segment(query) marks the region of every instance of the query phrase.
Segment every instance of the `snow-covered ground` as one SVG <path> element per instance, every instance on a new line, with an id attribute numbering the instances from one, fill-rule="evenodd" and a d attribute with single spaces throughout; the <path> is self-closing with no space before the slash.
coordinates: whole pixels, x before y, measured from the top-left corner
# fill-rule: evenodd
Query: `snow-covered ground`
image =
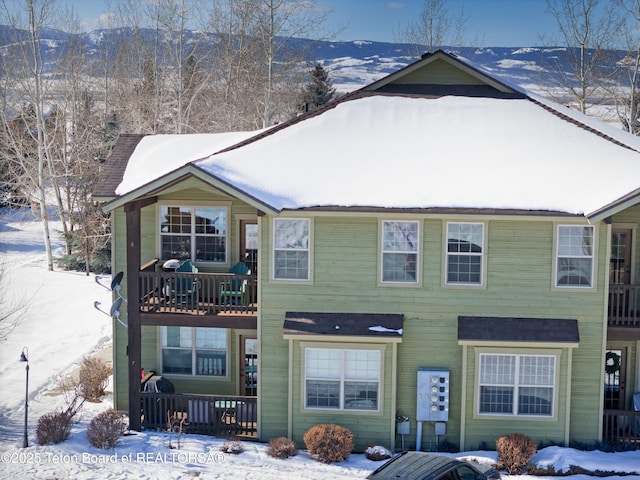
<path id="1" fill-rule="evenodd" d="M 295 457 L 280 461 L 269 457 L 265 443 L 244 442 L 245 451 L 238 455 L 224 454 L 219 450 L 225 439 L 196 435 L 184 435 L 181 449 L 169 449 L 169 436 L 161 432 L 145 432 L 123 437 L 115 449 L 106 451 L 89 446 L 86 436 L 86 428 L 91 418 L 113 405 L 109 395 L 100 403 L 85 404 L 68 440 L 58 445 L 39 446 L 35 436 L 37 418 L 63 404 L 63 398 L 56 389 L 57 382 L 74 371 L 84 356 L 103 353 L 110 346 L 111 322 L 109 317 L 93 307 L 96 300 L 107 311 L 112 300 L 108 290 L 96 283 L 94 276 L 60 271 L 48 272 L 40 223 L 29 211 L 11 212 L 0 210 L 0 268 L 2 272 L 2 305 L 27 299 L 30 308 L 22 315 L 20 324 L 0 347 L 0 478 L 50 479 L 54 478 L 103 479 L 185 479 L 198 477 L 208 479 L 349 479 L 364 478 L 382 463 L 368 460 L 361 454 L 353 454 L 344 462 L 328 465 L 312 460 L 304 449 Z M 538 452 L 532 461 L 542 467 L 549 465 L 566 472 L 573 464 L 592 471 L 636 472 L 634 476 L 613 475 L 610 480 L 640 478 L 640 451 L 615 453 L 583 452 L 568 448 L 548 447 Z M 18 362 L 23 347 L 27 347 L 29 356 L 29 409 L 28 448 L 22 448 L 23 439 L 25 390 L 25 363 Z M 465 452 L 453 455 L 489 463 L 496 462 L 496 452 Z M 572 475 L 571 480 L 592 480 L 588 475 Z M 521 480 L 527 476 L 504 476 Z M 534 477 L 542 480 L 556 477 Z"/>

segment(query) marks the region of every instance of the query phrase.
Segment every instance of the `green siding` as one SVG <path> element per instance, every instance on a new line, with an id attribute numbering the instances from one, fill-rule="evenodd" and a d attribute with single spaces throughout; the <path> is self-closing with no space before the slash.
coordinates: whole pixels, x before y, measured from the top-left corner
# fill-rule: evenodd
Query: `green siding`
<path id="1" fill-rule="evenodd" d="M 480 85 L 485 83 L 474 77 L 464 72 L 458 68 L 442 60 L 435 60 L 424 67 L 402 76 L 398 81 L 392 83 L 413 84 L 428 84 L 451 85 Z"/>
<path id="2" fill-rule="evenodd" d="M 313 285 L 294 285 L 270 281 L 267 275 L 262 275 L 261 332 L 262 349 L 269 352 L 274 361 L 262 368 L 263 380 L 261 387 L 263 420 L 262 425 L 263 438 L 285 434 L 287 414 L 288 343 L 282 339 L 282 324 L 286 311 L 313 311 L 402 313 L 405 317 L 404 341 L 398 346 L 397 409 L 411 418 L 412 429 L 407 441 L 409 447 L 415 442 L 416 376 L 418 367 L 448 369 L 451 376 L 450 415 L 446 435 L 440 439 L 457 445 L 460 441 L 462 376 L 462 348 L 457 341 L 457 319 L 459 315 L 521 317 L 576 318 L 579 323 L 581 341 L 573 356 L 571 439 L 590 441 L 598 437 L 603 318 L 604 260 L 598 262 L 598 288 L 587 292 L 553 289 L 553 275 L 555 226 L 553 222 L 491 219 L 486 223 L 487 281 L 483 288 L 455 288 L 443 286 L 442 274 L 444 266 L 443 235 L 445 224 L 442 219 L 424 219 L 422 233 L 422 285 L 418 287 L 378 286 L 378 218 L 314 217 L 313 260 Z M 550 422 L 515 422 L 511 420 L 473 420 L 474 360 L 469 358 L 466 407 L 466 447 L 474 448 L 483 442 L 492 443 L 497 435 L 513 431 L 514 426 L 541 441 L 563 441 L 565 436 L 565 420 L 562 415 Z M 560 366 L 559 409 L 564 409 L 566 390 L 566 349 Z M 316 418 L 306 415 L 307 421 L 301 421 L 295 413 L 292 432 L 297 439 Z M 380 442 L 379 433 L 372 424 L 372 431 L 360 430 L 358 441 L 362 444 Z M 293 413 L 299 411 L 300 375 L 293 374 Z M 433 443 L 432 425 L 424 424 L 423 447 Z M 345 426 L 367 420 L 365 416 L 339 416 Z M 606 227 L 599 227 L 599 246 L 606 245 Z M 269 251 L 268 235 L 263 235 L 262 250 Z M 268 269 L 263 252 L 263 273 Z M 271 225 L 263 222 L 266 231 Z M 270 361 L 263 355 L 263 362 Z"/>

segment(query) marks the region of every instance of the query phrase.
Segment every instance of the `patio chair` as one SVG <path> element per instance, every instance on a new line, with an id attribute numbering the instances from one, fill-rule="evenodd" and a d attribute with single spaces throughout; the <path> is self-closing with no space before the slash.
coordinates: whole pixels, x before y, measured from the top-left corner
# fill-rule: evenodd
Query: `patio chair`
<path id="1" fill-rule="evenodd" d="M 225 279 L 220 282 L 220 300 L 221 304 L 238 305 L 246 305 L 247 301 L 247 279 L 234 277 L 235 278 Z M 240 261 L 230 268 L 228 272 L 237 275 L 242 275 L 247 276 L 251 274 L 251 270 L 245 263 Z"/>
<path id="2" fill-rule="evenodd" d="M 188 304 L 192 305 L 196 303 L 198 292 L 198 279 L 194 276 L 184 276 L 175 279 L 172 283 L 171 288 L 171 297 L 176 303 Z M 180 265 L 175 271 L 178 273 L 198 273 L 198 268 L 193 263 L 188 260 Z"/>

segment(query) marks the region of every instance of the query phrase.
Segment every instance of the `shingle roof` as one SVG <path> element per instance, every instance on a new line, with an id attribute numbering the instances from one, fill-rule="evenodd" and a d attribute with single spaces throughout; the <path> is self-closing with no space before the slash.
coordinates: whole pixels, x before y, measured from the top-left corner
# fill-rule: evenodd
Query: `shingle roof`
<path id="1" fill-rule="evenodd" d="M 579 343 L 579 333 L 577 320 L 573 319 L 535 318 L 492 317 L 458 316 L 458 341 L 470 341 L 521 342 L 560 343 Z"/>
<path id="2" fill-rule="evenodd" d="M 93 195 L 96 200 L 112 198 L 116 196 L 115 190 L 122 181 L 127 164 L 137 145 L 147 135 L 141 134 L 121 134 L 113 148 L 102 169 L 99 180 L 94 188 Z"/>
<path id="3" fill-rule="evenodd" d="M 400 314 L 354 313 L 299 312 L 286 312 L 283 333 L 287 335 L 327 335 L 350 336 L 385 337 L 402 338 L 404 316 Z"/>

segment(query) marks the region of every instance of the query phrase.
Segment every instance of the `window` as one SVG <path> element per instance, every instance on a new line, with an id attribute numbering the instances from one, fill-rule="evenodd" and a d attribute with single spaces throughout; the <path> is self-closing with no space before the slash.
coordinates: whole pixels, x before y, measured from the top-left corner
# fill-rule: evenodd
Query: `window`
<path id="1" fill-rule="evenodd" d="M 555 379 L 555 356 L 540 355 L 481 354 L 479 370 L 479 414 L 486 414 L 529 416 L 552 416 Z"/>
<path id="2" fill-rule="evenodd" d="M 300 280 L 309 280 L 310 258 L 310 223 L 308 219 L 274 219 L 274 279 Z"/>
<path id="3" fill-rule="evenodd" d="M 447 223 L 446 284 L 453 284 L 482 285 L 483 265 L 484 224 L 478 223 Z"/>
<path id="4" fill-rule="evenodd" d="M 160 206 L 160 223 L 161 259 L 168 259 L 174 258 L 181 259 L 190 259 L 197 262 L 227 263 L 227 207 L 222 207 Z"/>
<path id="5" fill-rule="evenodd" d="M 593 269 L 594 262 L 593 261 L 594 230 L 593 226 L 562 226 L 558 226 L 556 273 L 556 286 L 563 287 L 592 287 Z"/>
<path id="6" fill-rule="evenodd" d="M 225 377 L 227 373 L 227 329 L 221 328 L 161 327 L 162 373 L 167 374 L 193 375 L 200 376 L 216 376 Z"/>
<path id="7" fill-rule="evenodd" d="M 360 410 L 379 411 L 380 374 L 381 366 L 380 350 L 347 350 L 324 348 L 305 348 L 305 408 L 314 408 L 348 410 Z"/>
<path id="8" fill-rule="evenodd" d="M 394 282 L 417 283 L 418 279 L 419 224 L 417 221 L 382 221 L 382 282 Z"/>

